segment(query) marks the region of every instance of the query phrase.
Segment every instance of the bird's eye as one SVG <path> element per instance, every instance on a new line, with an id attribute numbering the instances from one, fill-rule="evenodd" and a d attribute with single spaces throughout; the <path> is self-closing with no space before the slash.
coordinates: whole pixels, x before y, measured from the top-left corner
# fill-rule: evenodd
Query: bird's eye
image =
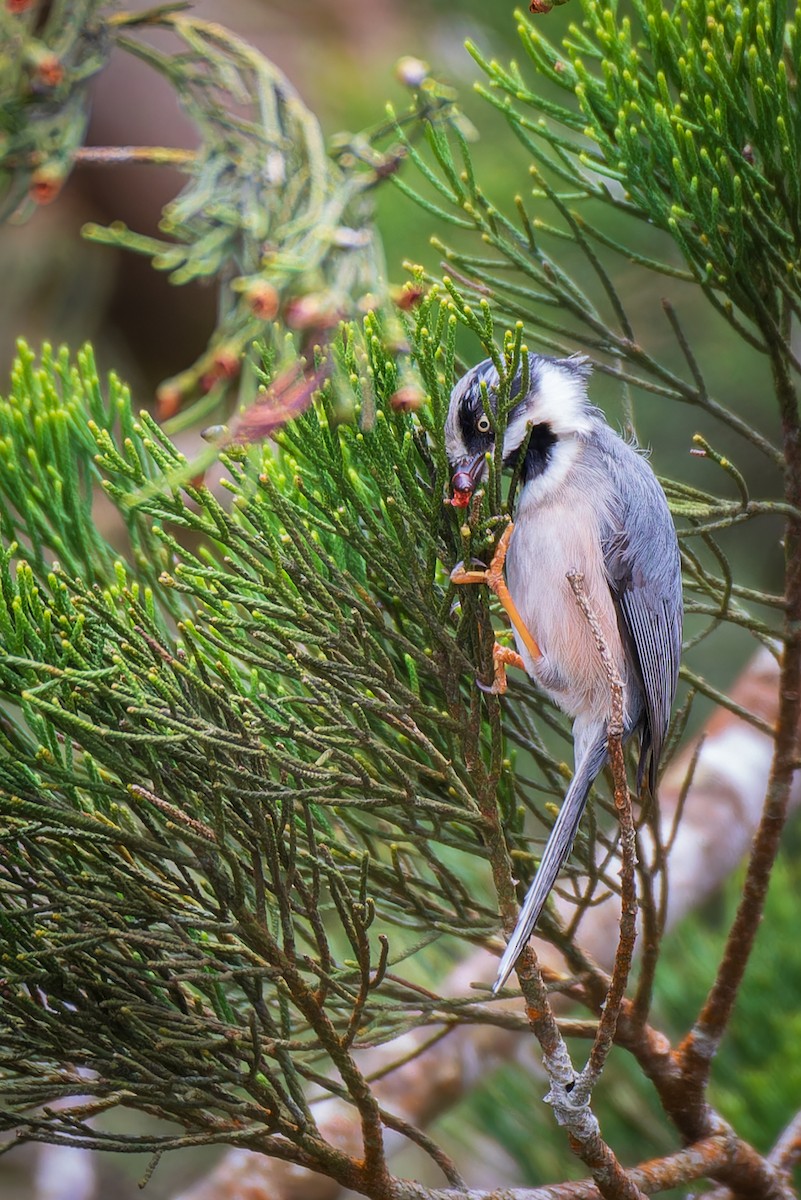
<path id="1" fill-rule="evenodd" d="M 483 414 L 478 417 L 476 424 L 477 430 L 482 433 L 486 433 L 490 431 L 491 427 L 491 422 L 489 418 L 486 414 Z"/>

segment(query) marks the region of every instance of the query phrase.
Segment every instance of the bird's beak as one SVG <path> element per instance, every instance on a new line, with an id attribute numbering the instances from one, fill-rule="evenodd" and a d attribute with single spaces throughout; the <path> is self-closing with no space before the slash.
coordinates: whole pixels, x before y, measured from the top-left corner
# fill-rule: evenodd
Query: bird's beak
<path id="1" fill-rule="evenodd" d="M 483 452 L 462 461 L 453 475 L 451 480 L 452 496 L 449 502 L 453 507 L 466 507 L 469 503 L 485 464 L 485 455 Z"/>

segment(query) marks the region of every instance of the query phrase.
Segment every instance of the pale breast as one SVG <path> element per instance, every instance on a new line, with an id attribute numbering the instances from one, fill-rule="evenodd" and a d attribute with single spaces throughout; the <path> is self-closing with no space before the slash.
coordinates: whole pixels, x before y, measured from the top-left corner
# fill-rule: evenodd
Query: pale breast
<path id="1" fill-rule="evenodd" d="M 577 499 L 571 489 L 571 505 L 556 496 L 544 503 L 520 505 L 507 559 L 507 578 L 510 591 L 524 622 L 543 652 L 543 659 L 533 662 L 518 638 L 518 648 L 529 672 L 569 715 L 594 714 L 602 721 L 608 717 L 610 705 L 610 682 L 593 635 L 566 576 L 576 570 L 584 575 L 585 589 L 621 678 L 625 682 L 626 663 L 600 548 L 598 517 L 593 505 Z"/>

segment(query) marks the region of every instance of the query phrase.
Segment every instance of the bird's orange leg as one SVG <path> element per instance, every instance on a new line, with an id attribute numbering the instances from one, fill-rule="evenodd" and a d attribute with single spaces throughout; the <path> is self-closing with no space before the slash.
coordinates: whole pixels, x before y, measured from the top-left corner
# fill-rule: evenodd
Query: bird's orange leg
<path id="1" fill-rule="evenodd" d="M 507 681 L 506 670 L 507 666 L 513 666 L 521 670 L 526 670 L 522 657 L 514 650 L 495 641 L 493 649 L 493 684 L 488 686 L 477 680 L 477 686 L 483 691 L 489 694 L 496 695 L 505 694 L 507 687 Z"/>
<path id="2" fill-rule="evenodd" d="M 489 567 L 480 571 L 466 570 L 461 563 L 456 566 L 450 576 L 452 582 L 457 585 L 474 584 L 485 584 L 497 597 L 506 612 L 512 626 L 531 657 L 535 660 L 543 656 L 539 646 L 525 625 L 509 592 L 503 575 L 504 565 L 514 525 L 511 521 L 499 541 Z M 523 661 L 517 653 L 496 644 L 493 653 L 495 679 L 491 689 L 493 693 L 506 691 L 505 666 L 512 665 L 525 669 Z"/>

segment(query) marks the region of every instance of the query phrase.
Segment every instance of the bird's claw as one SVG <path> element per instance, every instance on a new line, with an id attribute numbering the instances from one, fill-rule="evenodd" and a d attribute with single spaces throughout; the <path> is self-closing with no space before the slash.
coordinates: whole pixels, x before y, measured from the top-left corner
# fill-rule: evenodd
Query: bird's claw
<path id="1" fill-rule="evenodd" d="M 486 684 L 476 678 L 476 686 L 484 693 L 490 695 L 504 695 L 508 686 L 506 671 L 507 665 L 526 671 L 525 664 L 519 653 L 509 647 L 500 644 L 496 642 L 493 648 L 493 684 Z"/>
<path id="2" fill-rule="evenodd" d="M 459 562 L 453 569 L 450 575 L 451 582 L 458 585 L 469 584 L 484 584 L 496 595 L 507 614 L 519 640 L 533 660 L 540 659 L 542 653 L 536 641 L 528 630 L 510 595 L 504 579 L 504 565 L 514 527 L 513 523 L 509 522 L 496 547 L 492 562 L 487 566 L 481 562 L 481 570 L 466 569 L 464 561 Z M 491 686 L 496 690 L 491 694 L 497 694 L 505 690 L 505 680 L 501 683 L 496 673 L 496 682 Z"/>
<path id="3" fill-rule="evenodd" d="M 465 560 L 461 560 L 455 565 L 450 574 L 450 581 L 457 585 L 469 583 L 484 582 L 486 574 L 488 568 L 482 560 L 476 559 L 470 559 L 471 568 L 466 567 Z M 480 569 L 473 569 L 474 566 Z"/>

